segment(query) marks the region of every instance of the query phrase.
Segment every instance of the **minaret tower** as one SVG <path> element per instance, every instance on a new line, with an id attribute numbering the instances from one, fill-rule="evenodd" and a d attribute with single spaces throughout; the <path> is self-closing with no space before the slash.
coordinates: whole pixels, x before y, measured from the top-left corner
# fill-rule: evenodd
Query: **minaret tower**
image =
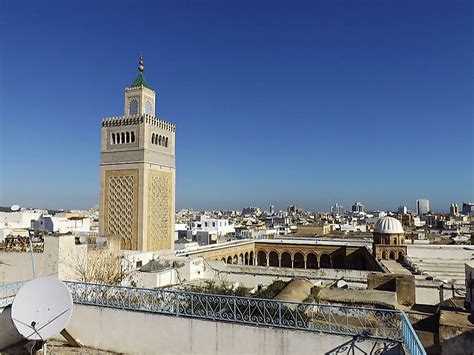
<path id="1" fill-rule="evenodd" d="M 136 79 L 129 87 L 125 88 L 124 115 L 103 119 L 101 133 L 100 186 L 100 235 L 108 238 L 111 245 L 117 245 L 123 250 L 153 251 L 173 248 L 174 238 L 175 190 L 175 126 L 155 116 L 155 101 L 156 93 L 148 84 L 143 75 L 144 69 L 143 57 L 140 57 L 138 69 L 139 73 Z"/>

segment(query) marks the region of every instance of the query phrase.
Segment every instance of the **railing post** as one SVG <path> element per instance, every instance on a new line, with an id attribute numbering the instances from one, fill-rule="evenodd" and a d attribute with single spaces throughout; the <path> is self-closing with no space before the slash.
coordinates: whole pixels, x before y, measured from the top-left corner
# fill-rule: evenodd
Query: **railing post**
<path id="1" fill-rule="evenodd" d="M 179 295 L 177 291 L 175 294 L 175 299 L 176 303 L 175 301 L 176 305 L 175 303 L 176 309 L 176 315 L 179 316 Z"/>
<path id="2" fill-rule="evenodd" d="M 281 302 L 278 302 L 278 306 L 279 318 L 279 324 L 281 327 L 282 323 L 282 319 L 281 308 L 282 305 Z"/>
<path id="3" fill-rule="evenodd" d="M 237 300 L 234 296 L 233 299 L 233 315 L 232 319 L 235 320 L 237 319 L 236 314 L 236 300 Z"/>
<path id="4" fill-rule="evenodd" d="M 329 309 L 328 326 L 329 332 L 332 332 L 332 307 L 330 304 Z"/>

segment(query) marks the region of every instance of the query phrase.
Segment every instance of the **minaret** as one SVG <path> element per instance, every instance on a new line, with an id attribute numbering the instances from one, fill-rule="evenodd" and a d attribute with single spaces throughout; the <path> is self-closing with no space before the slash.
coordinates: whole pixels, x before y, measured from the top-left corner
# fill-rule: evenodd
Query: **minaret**
<path id="1" fill-rule="evenodd" d="M 144 77 L 144 59 L 140 56 L 137 77 L 129 87 L 125 88 L 124 115 L 102 119 L 100 174 L 100 235 L 108 238 L 111 244 L 118 245 L 123 250 L 132 250 L 153 251 L 167 249 L 173 249 L 174 239 L 175 185 L 175 126 L 155 116 L 155 103 L 156 93 L 149 85 Z"/>

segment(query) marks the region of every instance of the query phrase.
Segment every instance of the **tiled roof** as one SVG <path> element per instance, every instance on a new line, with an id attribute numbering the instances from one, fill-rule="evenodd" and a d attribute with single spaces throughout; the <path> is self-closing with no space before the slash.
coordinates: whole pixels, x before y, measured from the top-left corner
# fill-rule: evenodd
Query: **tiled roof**
<path id="1" fill-rule="evenodd" d="M 131 85 L 130 88 L 139 87 L 145 87 L 149 89 L 151 89 L 151 88 L 144 77 L 142 73 L 139 73 L 139 74 L 135 80 Z"/>

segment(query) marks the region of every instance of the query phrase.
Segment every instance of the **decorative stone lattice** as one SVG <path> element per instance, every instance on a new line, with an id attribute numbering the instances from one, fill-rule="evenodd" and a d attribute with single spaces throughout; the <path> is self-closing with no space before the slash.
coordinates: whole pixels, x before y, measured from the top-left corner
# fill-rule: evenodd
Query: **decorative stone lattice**
<path id="1" fill-rule="evenodd" d="M 109 200 L 108 202 L 109 210 L 108 217 L 109 235 L 130 241 L 132 238 L 133 209 L 134 193 L 134 176 L 113 176 L 109 178 L 108 191 Z"/>
<path id="2" fill-rule="evenodd" d="M 163 247 L 163 246 L 169 238 L 170 228 L 171 196 L 171 182 L 169 176 L 153 176 L 151 180 L 150 191 L 151 204 L 150 205 L 150 219 L 149 219 L 152 243 L 157 247 Z"/>

